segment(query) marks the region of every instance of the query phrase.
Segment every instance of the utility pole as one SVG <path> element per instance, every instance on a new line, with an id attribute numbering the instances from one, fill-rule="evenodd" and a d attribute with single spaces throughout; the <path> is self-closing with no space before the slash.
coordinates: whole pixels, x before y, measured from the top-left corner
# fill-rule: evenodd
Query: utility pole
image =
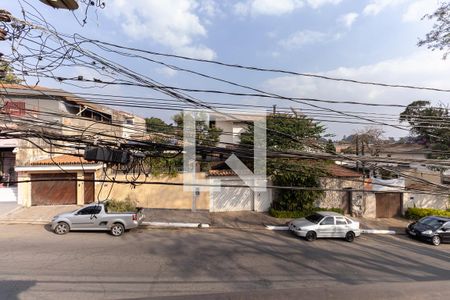
<path id="1" fill-rule="evenodd" d="M 359 170 L 359 163 L 358 159 L 359 155 L 359 136 L 357 133 L 356 138 L 356 157 L 357 155 L 356 168 L 358 172 Z"/>
<path id="2" fill-rule="evenodd" d="M 273 105 L 273 114 L 276 114 L 276 109 L 277 105 L 275 105 L 277 104 Z"/>

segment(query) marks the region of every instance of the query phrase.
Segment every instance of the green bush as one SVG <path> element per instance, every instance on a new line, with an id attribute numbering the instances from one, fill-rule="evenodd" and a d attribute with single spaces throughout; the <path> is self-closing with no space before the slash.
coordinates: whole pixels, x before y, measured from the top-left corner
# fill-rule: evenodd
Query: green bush
<path id="1" fill-rule="evenodd" d="M 269 214 L 274 217 L 279 218 L 300 218 L 305 217 L 317 211 L 331 211 L 343 214 L 343 210 L 339 208 L 324 208 L 316 207 L 311 210 L 298 211 L 285 211 L 277 210 L 272 208 L 269 210 Z"/>
<path id="2" fill-rule="evenodd" d="M 111 213 L 118 212 L 132 212 L 136 211 L 136 202 L 131 200 L 128 198 L 124 200 L 109 200 L 105 203 L 106 209 L 107 211 Z"/>
<path id="3" fill-rule="evenodd" d="M 408 208 L 406 212 L 405 213 L 405 217 L 409 219 L 417 220 L 424 217 L 429 216 L 437 216 L 450 217 L 450 211 L 448 210 L 444 210 L 425 208 Z"/>

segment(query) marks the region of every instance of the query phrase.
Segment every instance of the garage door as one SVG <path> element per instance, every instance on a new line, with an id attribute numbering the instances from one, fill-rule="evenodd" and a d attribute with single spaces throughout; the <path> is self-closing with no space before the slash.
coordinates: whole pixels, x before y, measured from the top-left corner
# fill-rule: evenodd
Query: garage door
<path id="1" fill-rule="evenodd" d="M 253 209 L 252 205 L 254 196 L 253 192 L 250 188 L 238 187 L 222 187 L 220 192 L 212 192 L 212 198 L 213 204 L 212 211 L 218 212 L 225 211 L 250 211 Z M 245 184 L 241 181 L 222 181 L 222 185 L 242 185 Z"/>
<path id="2" fill-rule="evenodd" d="M 402 215 L 401 214 L 402 193 L 376 193 L 376 218 L 390 218 Z"/>
<path id="3" fill-rule="evenodd" d="M 76 175 L 75 173 L 63 173 L 59 174 L 35 174 L 31 175 L 31 193 L 32 205 L 60 205 L 77 204 L 76 193 L 77 188 Z M 42 180 L 44 181 L 37 181 Z"/>

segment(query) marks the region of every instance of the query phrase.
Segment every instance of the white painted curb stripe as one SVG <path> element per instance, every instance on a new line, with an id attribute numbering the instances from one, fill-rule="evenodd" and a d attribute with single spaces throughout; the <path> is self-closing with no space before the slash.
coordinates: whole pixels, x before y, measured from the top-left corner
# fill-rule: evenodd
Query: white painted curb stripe
<path id="1" fill-rule="evenodd" d="M 191 223 L 171 222 L 142 222 L 142 225 L 152 226 L 159 227 L 165 227 L 184 228 L 209 228 L 210 226 L 209 224 L 195 223 Z"/>
<path id="2" fill-rule="evenodd" d="M 362 228 L 361 233 L 370 234 L 382 234 L 395 235 L 396 233 L 396 231 L 390 230 L 385 230 L 369 229 L 363 229 Z"/>
<path id="3" fill-rule="evenodd" d="M 277 226 L 269 225 L 265 225 L 266 229 L 270 230 L 274 230 L 283 231 L 289 230 L 289 227 L 287 226 Z"/>

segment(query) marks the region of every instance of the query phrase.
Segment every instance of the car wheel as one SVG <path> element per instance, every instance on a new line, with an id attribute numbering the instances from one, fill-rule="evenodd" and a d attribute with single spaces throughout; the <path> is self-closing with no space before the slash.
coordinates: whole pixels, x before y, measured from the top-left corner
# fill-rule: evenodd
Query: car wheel
<path id="1" fill-rule="evenodd" d="M 305 239 L 310 242 L 316 240 L 317 237 L 315 232 L 314 231 L 310 231 L 306 233 Z"/>
<path id="2" fill-rule="evenodd" d="M 125 229 L 123 225 L 119 223 L 114 223 L 110 230 L 112 235 L 115 236 L 120 236 L 124 233 Z"/>
<path id="3" fill-rule="evenodd" d="M 440 237 L 437 235 L 436 235 L 432 237 L 432 244 L 436 246 L 440 245 L 441 241 Z"/>
<path id="4" fill-rule="evenodd" d="M 349 242 L 353 242 L 355 238 L 355 236 L 354 232 L 350 232 L 352 231 L 348 232 L 347 231 L 345 238 L 346 241 Z"/>
<path id="5" fill-rule="evenodd" d="M 59 235 L 62 235 L 67 233 L 71 230 L 70 229 L 69 225 L 65 222 L 59 222 L 56 226 L 54 230 L 55 233 Z"/>

